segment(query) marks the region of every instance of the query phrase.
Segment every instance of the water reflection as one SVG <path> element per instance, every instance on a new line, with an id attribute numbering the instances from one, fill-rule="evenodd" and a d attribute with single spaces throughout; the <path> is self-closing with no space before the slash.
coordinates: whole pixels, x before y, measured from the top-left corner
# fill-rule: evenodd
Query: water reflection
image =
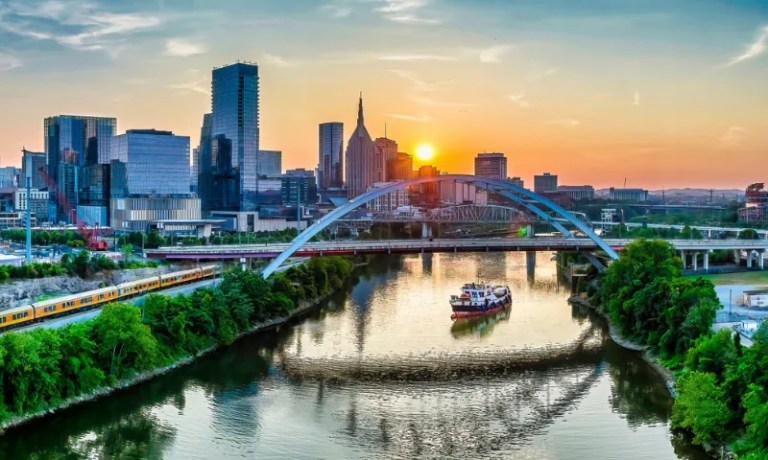
<path id="1" fill-rule="evenodd" d="M 333 296 L 327 306 L 280 330 L 248 338 L 161 378 L 93 404 L 86 405 L 0 438 L 2 458 L 395 458 L 591 458 L 706 459 L 683 439 L 670 436 L 667 426 L 671 403 L 661 380 L 640 359 L 607 341 L 601 322 L 584 309 L 566 305 L 567 291 L 557 283 L 556 268 L 549 253 L 536 255 L 536 281 L 529 283 L 525 254 L 480 254 L 434 255 L 428 263 L 421 257 L 384 257 L 373 260 L 350 291 Z M 505 282 L 513 288 L 514 307 L 498 316 L 451 323 L 447 297 L 463 283 L 472 280 L 479 266 L 488 282 Z"/>
<path id="2" fill-rule="evenodd" d="M 476 318 L 461 318 L 454 321 L 450 329 L 451 334 L 454 338 L 459 339 L 468 335 L 474 335 L 483 336 L 488 334 L 493 330 L 494 326 L 500 322 L 508 321 L 510 317 L 510 311 L 512 307 L 510 307 L 500 311 L 495 314 Z"/>

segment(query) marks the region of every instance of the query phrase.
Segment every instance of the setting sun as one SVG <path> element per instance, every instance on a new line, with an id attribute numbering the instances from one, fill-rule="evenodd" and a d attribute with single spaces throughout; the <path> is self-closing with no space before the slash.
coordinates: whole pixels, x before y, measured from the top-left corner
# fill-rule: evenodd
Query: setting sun
<path id="1" fill-rule="evenodd" d="M 416 151 L 416 155 L 418 159 L 423 161 L 427 161 L 432 159 L 434 154 L 432 146 L 425 144 L 423 144 L 418 146 Z"/>

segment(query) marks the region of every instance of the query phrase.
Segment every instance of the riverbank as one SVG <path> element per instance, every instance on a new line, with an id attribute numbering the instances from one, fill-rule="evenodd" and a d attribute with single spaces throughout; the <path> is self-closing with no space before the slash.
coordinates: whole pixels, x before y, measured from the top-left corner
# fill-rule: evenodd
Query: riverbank
<path id="1" fill-rule="evenodd" d="M 166 374 L 190 364 L 196 360 L 231 344 L 218 344 L 207 348 L 193 355 L 182 358 L 172 364 L 153 370 L 144 372 L 130 378 L 120 380 L 114 385 L 100 388 L 88 394 L 78 396 L 62 402 L 54 406 L 38 412 L 12 418 L 0 424 L 0 436 L 4 436 L 7 432 L 27 424 L 83 404 L 94 402 Z M 272 330 L 310 312 L 333 294 L 335 291 L 310 301 L 301 302 L 298 307 L 288 315 L 271 319 L 256 325 L 246 331 L 239 333 L 233 341 L 233 343 L 247 336 Z"/>
<path id="2" fill-rule="evenodd" d="M 304 314 L 347 285 L 348 280 L 355 277 L 351 261 L 336 257 L 314 259 L 306 265 L 298 266 L 277 274 L 269 283 L 256 272 L 229 271 L 217 288 L 201 288 L 188 295 L 166 296 L 155 294 L 148 297 L 140 310 L 128 304 L 116 303 L 106 305 L 95 319 L 62 329 L 43 329 L 27 332 L 0 335 L 0 356 L 6 357 L 0 370 L 5 386 L 0 388 L 0 431 L 6 431 L 83 403 L 96 400 L 170 372 L 245 336 L 273 329 Z"/>
<path id="3" fill-rule="evenodd" d="M 638 353 L 645 362 L 660 376 L 664 379 L 664 383 L 672 398 L 676 398 L 675 379 L 673 371 L 662 364 L 656 356 L 652 354 L 648 347 L 632 341 L 622 336 L 611 322 L 609 317 L 600 309 L 591 304 L 587 299 L 577 295 L 573 295 L 567 300 L 571 303 L 588 308 L 605 320 L 612 341 L 623 348 Z"/>

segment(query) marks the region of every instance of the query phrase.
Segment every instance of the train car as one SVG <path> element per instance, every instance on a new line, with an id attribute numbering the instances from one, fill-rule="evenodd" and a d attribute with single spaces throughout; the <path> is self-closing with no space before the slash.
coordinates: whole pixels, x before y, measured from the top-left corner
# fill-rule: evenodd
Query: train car
<path id="1" fill-rule="evenodd" d="M 62 297 L 55 298 L 39 302 L 33 304 L 36 319 L 70 312 L 118 299 L 118 290 L 114 287 L 107 287 Z"/>
<path id="2" fill-rule="evenodd" d="M 160 284 L 162 288 L 191 281 L 202 278 L 200 267 L 193 269 L 187 270 L 166 274 L 160 276 Z"/>
<path id="3" fill-rule="evenodd" d="M 32 305 L 26 305 L 24 306 L 16 307 L 4 311 L 0 311 L 0 331 L 23 323 L 34 321 L 34 310 Z"/>
<path id="4" fill-rule="evenodd" d="M 201 273 L 201 277 L 205 278 L 207 277 L 214 276 L 217 272 L 218 266 L 216 265 L 208 265 L 200 267 Z"/>
<path id="5" fill-rule="evenodd" d="M 153 276 L 153 277 L 127 282 L 121 284 L 117 286 L 118 294 L 121 298 L 152 291 L 160 287 L 160 276 Z"/>

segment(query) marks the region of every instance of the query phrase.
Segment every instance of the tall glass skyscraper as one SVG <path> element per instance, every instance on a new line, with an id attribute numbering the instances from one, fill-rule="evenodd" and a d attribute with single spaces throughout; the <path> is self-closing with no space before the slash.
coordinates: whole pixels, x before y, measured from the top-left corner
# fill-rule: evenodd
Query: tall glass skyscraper
<path id="1" fill-rule="evenodd" d="M 116 131 L 116 118 L 61 115 L 44 118 L 44 142 L 47 165 L 47 173 L 56 184 L 49 192 L 50 201 L 49 218 L 54 222 L 63 221 L 72 222 L 74 218 L 73 213 L 68 209 L 76 209 L 78 196 L 77 183 L 78 169 L 88 164 L 108 164 L 111 140 Z M 68 190 L 63 199 L 59 196 L 58 190 Z M 60 177 L 62 170 L 67 172 Z"/>
<path id="2" fill-rule="evenodd" d="M 150 224 L 158 220 L 179 219 L 200 219 L 200 201 L 191 192 L 189 153 L 189 137 L 173 135 L 171 131 L 145 130 L 129 130 L 124 134 L 113 137 L 111 153 L 112 160 L 110 169 L 111 183 L 110 220 L 113 228 L 124 231 L 146 231 Z"/>
<path id="3" fill-rule="evenodd" d="M 318 173 L 318 185 L 321 190 L 338 189 L 343 188 L 344 182 L 343 159 L 343 123 L 339 122 L 328 122 L 319 125 L 319 150 Z"/>
<path id="4" fill-rule="evenodd" d="M 259 111 L 258 66 L 251 63 L 236 63 L 223 67 L 214 69 L 212 73 L 212 99 L 211 132 L 212 140 L 219 148 L 229 145 L 232 152 L 219 152 L 215 160 L 212 152 L 211 169 L 225 172 L 233 178 L 223 177 L 215 178 L 213 194 L 233 193 L 237 196 L 212 200 L 215 202 L 238 203 L 239 210 L 255 210 L 258 172 L 259 130 Z M 216 163 L 224 159 L 228 161 L 228 165 Z"/>

